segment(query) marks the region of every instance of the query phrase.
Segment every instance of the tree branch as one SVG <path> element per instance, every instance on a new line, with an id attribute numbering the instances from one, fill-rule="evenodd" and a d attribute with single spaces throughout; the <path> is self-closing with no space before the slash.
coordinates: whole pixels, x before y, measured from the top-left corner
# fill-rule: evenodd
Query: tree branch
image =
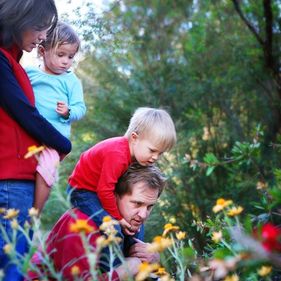
<path id="1" fill-rule="evenodd" d="M 253 33 L 257 40 L 262 46 L 264 49 L 264 41 L 259 35 L 255 28 L 247 19 L 243 13 L 241 9 L 239 4 L 239 0 L 232 0 L 233 4 L 235 8 L 235 9 L 242 20 L 246 25 L 252 33 Z"/>
<path id="2" fill-rule="evenodd" d="M 272 48 L 273 32 L 272 28 L 273 22 L 273 16 L 271 6 L 271 0 L 263 0 L 264 15 L 265 21 L 265 33 L 266 35 L 264 49 L 265 57 L 266 61 L 266 65 L 274 71 L 275 71 L 274 67 L 273 52 Z"/>

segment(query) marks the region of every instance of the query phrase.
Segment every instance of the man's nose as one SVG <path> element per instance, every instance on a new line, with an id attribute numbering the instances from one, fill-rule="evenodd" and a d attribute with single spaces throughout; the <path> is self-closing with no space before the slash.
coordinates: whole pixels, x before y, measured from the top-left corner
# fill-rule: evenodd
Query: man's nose
<path id="1" fill-rule="evenodd" d="M 140 209 L 138 213 L 139 217 L 143 220 L 145 220 L 146 219 L 148 215 L 148 211 L 146 207 L 144 207 Z"/>

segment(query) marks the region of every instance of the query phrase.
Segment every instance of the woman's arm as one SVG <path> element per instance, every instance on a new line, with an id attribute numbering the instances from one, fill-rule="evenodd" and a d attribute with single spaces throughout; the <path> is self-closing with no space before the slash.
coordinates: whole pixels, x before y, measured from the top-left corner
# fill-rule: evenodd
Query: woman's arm
<path id="1" fill-rule="evenodd" d="M 71 142 L 57 131 L 44 117 L 42 117 L 36 108 L 30 104 L 28 100 L 17 81 L 14 75 L 10 65 L 6 57 L 0 52 L 0 106 L 17 122 L 34 138 L 45 145 L 55 149 L 59 152 L 65 154 L 69 153 L 71 150 Z"/>

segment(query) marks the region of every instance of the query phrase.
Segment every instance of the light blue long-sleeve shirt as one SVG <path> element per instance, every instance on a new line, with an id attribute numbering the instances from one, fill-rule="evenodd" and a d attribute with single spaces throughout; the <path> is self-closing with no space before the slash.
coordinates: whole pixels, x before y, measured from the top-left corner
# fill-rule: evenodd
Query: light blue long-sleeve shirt
<path id="1" fill-rule="evenodd" d="M 86 114 L 86 107 L 84 101 L 82 85 L 80 81 L 74 73 L 70 71 L 60 75 L 55 75 L 46 73 L 40 69 L 35 67 L 27 67 L 26 70 L 33 88 L 35 96 L 35 104 L 40 113 L 63 135 L 69 138 L 71 131 L 71 123 L 80 119 Z M 62 101 L 66 103 L 71 111 L 68 119 L 65 119 L 60 115 L 56 111 L 58 101 Z"/>

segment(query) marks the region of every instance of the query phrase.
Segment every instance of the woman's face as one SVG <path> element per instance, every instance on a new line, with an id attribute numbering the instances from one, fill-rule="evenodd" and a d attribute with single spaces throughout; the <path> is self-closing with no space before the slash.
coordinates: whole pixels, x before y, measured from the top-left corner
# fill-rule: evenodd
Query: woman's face
<path id="1" fill-rule="evenodd" d="M 21 49 L 25 51 L 30 52 L 43 40 L 46 40 L 47 33 L 48 29 L 45 29 L 40 31 L 32 29 L 27 29 L 29 30 L 24 31 L 22 35 L 22 40 Z"/>

